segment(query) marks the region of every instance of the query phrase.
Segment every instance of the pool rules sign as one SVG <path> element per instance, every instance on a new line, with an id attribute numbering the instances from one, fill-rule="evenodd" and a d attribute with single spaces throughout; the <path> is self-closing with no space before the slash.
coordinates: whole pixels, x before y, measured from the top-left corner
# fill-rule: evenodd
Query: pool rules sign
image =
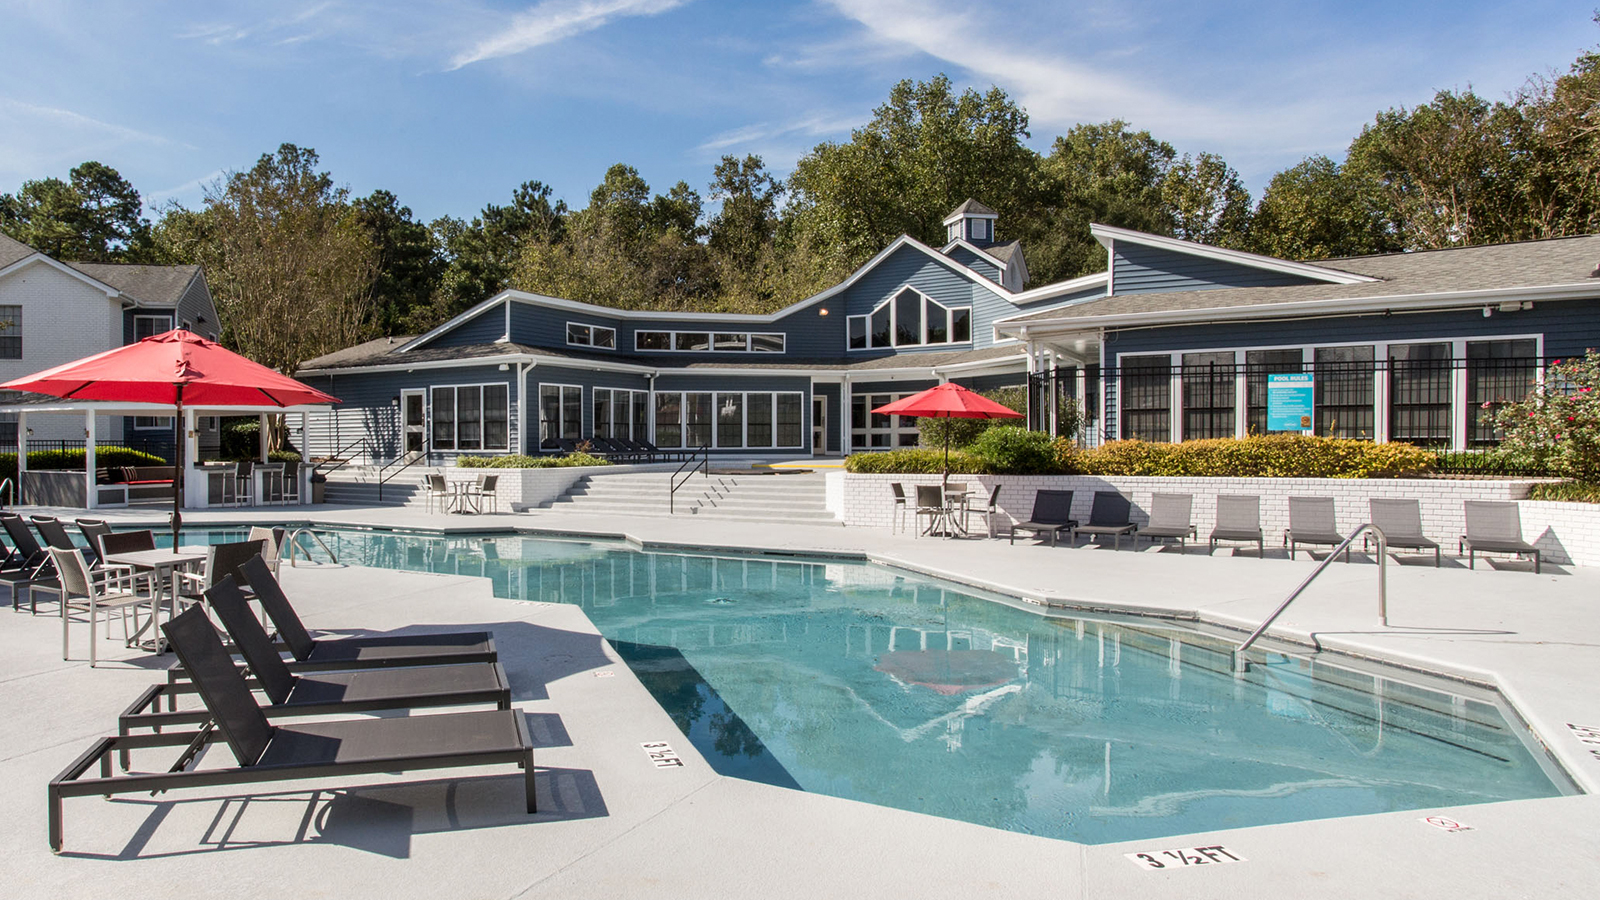
<path id="1" fill-rule="evenodd" d="M 1297 373 L 1293 374 L 1271 374 L 1267 376 L 1267 430 L 1273 432 L 1310 432 L 1313 424 L 1314 382 L 1312 373 Z"/>

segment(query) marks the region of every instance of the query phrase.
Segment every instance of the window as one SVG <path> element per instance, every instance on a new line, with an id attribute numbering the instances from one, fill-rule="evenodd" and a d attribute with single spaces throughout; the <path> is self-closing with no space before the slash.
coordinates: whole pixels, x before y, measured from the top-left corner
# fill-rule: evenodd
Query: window
<path id="1" fill-rule="evenodd" d="M 582 389 L 578 386 L 540 383 L 540 448 L 544 449 L 555 441 L 561 439 L 575 440 L 580 438 L 582 429 L 581 412 Z"/>
<path id="2" fill-rule="evenodd" d="M 1181 375 L 1183 405 L 1182 440 L 1209 438 L 1233 437 L 1235 432 L 1236 383 L 1235 370 L 1235 356 L 1232 351 L 1183 353 Z"/>
<path id="3" fill-rule="evenodd" d="M 803 416 L 803 395 L 799 393 L 778 393 L 776 397 L 777 421 L 776 430 L 778 445 L 786 448 L 802 446 Z"/>
<path id="4" fill-rule="evenodd" d="M 683 406 L 682 393 L 657 393 L 655 397 L 656 410 L 654 443 L 663 448 L 683 448 L 682 412 Z"/>
<path id="5" fill-rule="evenodd" d="M 1452 435 L 1452 398 L 1451 345 L 1447 343 L 1389 344 L 1389 440 L 1409 442 L 1421 446 L 1442 447 L 1450 445 Z"/>
<path id="6" fill-rule="evenodd" d="M 610 327 L 569 322 L 567 326 L 567 341 L 568 345 L 591 346 L 604 349 L 614 349 L 616 345 L 616 330 Z"/>
<path id="7" fill-rule="evenodd" d="M 592 433 L 594 437 L 603 438 L 610 438 L 614 436 L 612 426 L 613 399 L 612 391 L 608 389 L 597 388 L 593 390 L 592 411 Z"/>
<path id="8" fill-rule="evenodd" d="M 22 307 L 18 305 L 0 305 L 0 359 L 22 359 Z"/>
<path id="9" fill-rule="evenodd" d="M 155 315 L 137 314 L 133 317 L 134 325 L 134 341 L 136 341 L 172 330 L 172 317 L 168 315 Z"/>
<path id="10" fill-rule="evenodd" d="M 1270 374 L 1295 374 L 1304 372 L 1304 354 L 1300 348 L 1274 350 L 1252 350 L 1245 353 L 1246 373 L 1247 412 L 1246 426 L 1248 434 L 1266 434 L 1268 407 L 1267 387 Z"/>
<path id="11" fill-rule="evenodd" d="M 966 306 L 947 307 L 908 287 L 867 314 L 847 317 L 848 349 L 858 349 L 921 346 L 971 342 L 971 308 Z"/>
<path id="12" fill-rule="evenodd" d="M 679 332 L 674 334 L 674 340 L 673 349 L 679 351 L 708 351 L 710 347 L 710 337 L 708 333 L 692 332 Z"/>
<path id="13" fill-rule="evenodd" d="M 783 333 L 757 333 L 750 335 L 750 351 L 755 352 L 774 352 L 781 353 L 785 351 L 786 337 Z"/>
<path id="14" fill-rule="evenodd" d="M 641 350 L 684 352 L 785 352 L 786 336 L 782 333 L 706 332 L 636 332 L 636 349 Z"/>
<path id="15" fill-rule="evenodd" d="M 1121 361 L 1122 411 L 1122 437 L 1155 442 L 1171 441 L 1171 357 L 1166 354 L 1158 355 L 1123 357 Z"/>
<path id="16" fill-rule="evenodd" d="M 671 332 L 651 331 L 641 331 L 635 333 L 636 350 L 643 351 L 664 351 L 672 349 L 672 336 Z"/>
<path id="17" fill-rule="evenodd" d="M 1466 343 L 1467 415 L 1467 440 L 1470 446 L 1480 447 L 1497 445 L 1502 437 L 1494 423 L 1496 408 L 1504 403 L 1521 401 L 1531 393 L 1536 385 L 1538 368 L 1537 343 L 1534 339 L 1515 339 L 1471 342 Z"/>
<path id="18" fill-rule="evenodd" d="M 594 388 L 592 406 L 593 414 L 593 435 L 598 437 L 634 440 L 644 439 L 648 433 L 645 424 L 648 414 L 648 396 L 647 392 L 622 389 Z"/>
<path id="19" fill-rule="evenodd" d="M 432 403 L 431 418 L 432 449 L 441 450 L 478 451 L 505 451 L 510 449 L 509 416 L 509 385 L 500 384 L 452 386 L 435 386 L 430 389 Z"/>
<path id="20" fill-rule="evenodd" d="M 739 333 L 716 333 L 713 338 L 712 348 L 717 351 L 733 351 L 742 352 L 748 350 L 748 335 Z"/>
<path id="21" fill-rule="evenodd" d="M 135 430 L 141 430 L 172 431 L 174 427 L 174 417 L 135 416 L 133 420 Z"/>
<path id="22" fill-rule="evenodd" d="M 713 394 L 706 392 L 697 392 L 684 394 L 684 424 L 685 446 L 689 448 L 711 447 L 713 436 L 712 430 Z"/>
<path id="23" fill-rule="evenodd" d="M 798 393 L 748 392 L 662 392 L 655 394 L 655 443 L 664 448 L 697 448 L 703 446 L 733 449 L 797 448 L 802 446 L 804 394 Z"/>
<path id="24" fill-rule="evenodd" d="M 774 431 L 773 426 L 773 395 L 766 393 L 749 393 L 747 397 L 747 411 L 746 444 L 749 448 L 769 448 L 773 446 Z"/>
<path id="25" fill-rule="evenodd" d="M 717 395 L 717 427 L 716 446 L 730 448 L 742 448 L 744 444 L 745 407 L 743 393 L 722 393 Z"/>
<path id="26" fill-rule="evenodd" d="M 1374 347 L 1362 346 L 1317 348 L 1314 353 L 1315 397 L 1315 434 L 1323 436 L 1372 439 L 1375 433 Z"/>
<path id="27" fill-rule="evenodd" d="M 911 395 L 909 394 L 873 394 L 869 395 L 853 395 L 851 409 L 851 439 L 854 449 L 885 449 L 900 447 L 916 446 L 919 438 L 915 417 L 893 416 L 872 413 L 871 410 Z"/>

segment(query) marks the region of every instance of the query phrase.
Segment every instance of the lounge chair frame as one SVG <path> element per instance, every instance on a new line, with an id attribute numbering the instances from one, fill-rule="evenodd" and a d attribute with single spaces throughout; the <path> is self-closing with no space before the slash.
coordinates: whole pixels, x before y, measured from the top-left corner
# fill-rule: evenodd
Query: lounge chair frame
<path id="1" fill-rule="evenodd" d="M 1048 533 L 1051 547 L 1056 546 L 1059 532 L 1064 529 L 1075 528 L 1078 524 L 1078 520 L 1071 518 L 1070 513 L 1074 491 L 1040 489 L 1036 492 L 1032 512 L 1028 521 L 1014 522 L 1008 527 L 1008 542 L 1014 544 L 1016 533 L 1019 529 L 1036 535 Z"/>
<path id="2" fill-rule="evenodd" d="M 1117 491 L 1095 491 L 1093 497 L 1090 516 L 1088 524 L 1073 526 L 1069 531 L 1069 544 L 1075 547 L 1079 535 L 1089 535 L 1095 537 L 1114 536 L 1114 550 L 1120 550 L 1120 536 L 1133 534 L 1138 528 L 1131 520 L 1131 501 L 1127 496 Z"/>
<path id="3" fill-rule="evenodd" d="M 1467 533 L 1461 536 L 1458 545 L 1458 555 L 1464 551 L 1469 561 L 1469 569 L 1475 569 L 1475 558 L 1478 553 L 1511 553 L 1519 559 L 1531 556 L 1534 574 L 1540 574 L 1542 567 L 1541 551 L 1521 537 L 1520 511 L 1515 503 L 1506 501 L 1464 501 L 1464 519 Z M 1503 534 L 1483 533 L 1487 530 L 1504 532 Z"/>
<path id="4" fill-rule="evenodd" d="M 1188 539 L 1197 539 L 1197 527 L 1192 520 L 1193 494 L 1154 493 L 1152 499 L 1149 521 L 1145 526 L 1134 531 L 1134 550 L 1138 549 L 1139 540 L 1143 538 L 1153 542 L 1157 540 L 1177 540 L 1181 553 L 1186 553 L 1186 543 Z M 1174 513 L 1181 508 L 1182 517 Z"/>
<path id="5" fill-rule="evenodd" d="M 1420 501 L 1413 498 L 1369 498 L 1370 522 L 1383 533 L 1387 549 L 1432 550 L 1435 556 L 1435 568 L 1442 566 L 1442 549 L 1438 543 L 1426 537 L 1421 530 Z M 1369 533 L 1363 537 L 1363 550 L 1367 549 L 1372 537 Z"/>
<path id="6" fill-rule="evenodd" d="M 1264 534 L 1260 526 L 1260 497 L 1255 495 L 1218 494 L 1217 499 L 1217 511 L 1216 524 L 1209 536 L 1209 551 L 1214 552 L 1221 541 L 1233 542 L 1256 543 L 1258 547 L 1258 558 L 1265 559 Z M 1253 528 L 1246 522 L 1247 518 L 1255 523 Z M 1250 515 L 1245 515 L 1245 510 L 1250 510 Z"/>
<path id="7" fill-rule="evenodd" d="M 1292 496 L 1288 498 L 1291 525 L 1284 532 L 1284 544 L 1291 560 L 1295 559 L 1299 544 L 1336 547 L 1345 542 L 1345 537 L 1338 532 L 1336 524 L 1336 502 L 1334 497 L 1300 497 Z M 1350 562 L 1350 548 L 1346 545 L 1344 554 L 1346 563 Z"/>

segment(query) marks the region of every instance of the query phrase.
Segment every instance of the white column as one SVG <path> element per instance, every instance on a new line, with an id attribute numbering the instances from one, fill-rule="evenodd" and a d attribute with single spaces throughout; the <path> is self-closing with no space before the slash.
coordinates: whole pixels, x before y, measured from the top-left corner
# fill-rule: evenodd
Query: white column
<path id="1" fill-rule="evenodd" d="M 203 471 L 197 473 L 193 465 L 199 460 L 197 411 L 187 407 L 183 412 L 182 437 L 184 444 L 184 458 L 185 472 L 174 474 L 182 478 L 184 507 L 190 509 L 207 507 L 209 499 L 209 477 L 205 476 Z"/>
<path id="2" fill-rule="evenodd" d="M 1172 443 L 1180 443 L 1183 439 L 1183 414 L 1184 404 L 1181 368 L 1182 353 L 1173 352 L 1170 359 L 1171 372 L 1169 386 L 1169 421 L 1170 431 L 1169 438 Z"/>
<path id="3" fill-rule="evenodd" d="M 259 427 L 258 428 L 258 438 L 260 462 L 264 464 L 269 461 L 268 422 L 268 414 L 263 413 L 258 416 Z"/>
<path id="4" fill-rule="evenodd" d="M 1456 450 L 1468 449 L 1470 437 L 1467 427 L 1468 391 L 1466 361 L 1466 341 L 1458 339 L 1452 342 L 1451 383 L 1452 392 L 1451 423 L 1452 448 Z"/>
<path id="5" fill-rule="evenodd" d="M 15 488 L 14 503 L 19 504 L 23 502 L 23 486 L 24 476 L 27 470 L 27 443 L 28 433 L 26 412 L 19 412 L 17 426 L 18 442 L 18 475 Z"/>
<path id="6" fill-rule="evenodd" d="M 853 397 L 850 380 L 850 376 L 846 375 L 842 379 L 840 391 L 841 405 L 840 416 L 841 456 L 848 456 L 852 451 L 852 435 Z"/>
<path id="7" fill-rule="evenodd" d="M 1246 369 L 1246 351 L 1236 350 L 1235 355 L 1235 418 L 1236 422 L 1235 433 L 1235 438 L 1243 438 L 1248 436 L 1248 387 Z"/>
<path id="8" fill-rule="evenodd" d="M 1059 406 L 1057 379 L 1059 363 L 1059 359 L 1055 351 L 1051 350 L 1047 352 L 1047 366 L 1045 370 L 1049 379 L 1048 414 L 1048 422 L 1049 432 L 1052 437 L 1059 434 L 1058 420 Z"/>
<path id="9" fill-rule="evenodd" d="M 97 497 L 95 472 L 96 468 L 96 444 L 95 413 L 93 408 L 85 411 L 85 480 L 86 486 L 85 509 L 93 509 L 97 507 Z"/>
<path id="10" fill-rule="evenodd" d="M 301 435 L 299 443 L 302 457 L 301 464 L 297 467 L 298 493 L 301 504 L 311 504 L 311 485 L 310 481 L 311 469 L 309 462 L 310 457 L 308 445 L 309 433 L 309 413 L 304 411 L 300 413 L 300 431 Z"/>

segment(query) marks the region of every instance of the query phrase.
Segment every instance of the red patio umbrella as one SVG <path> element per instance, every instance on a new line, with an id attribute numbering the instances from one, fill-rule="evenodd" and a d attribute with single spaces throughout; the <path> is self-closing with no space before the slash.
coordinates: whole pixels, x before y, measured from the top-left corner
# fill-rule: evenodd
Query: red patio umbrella
<path id="1" fill-rule="evenodd" d="M 172 529 L 175 553 L 180 529 L 184 464 L 183 406 L 278 406 L 340 402 L 335 398 L 230 351 L 217 343 L 182 329 L 177 329 L 2 384 L 0 389 L 32 392 L 69 399 L 154 403 L 174 406 L 176 442 Z"/>
<path id="2" fill-rule="evenodd" d="M 1023 418 L 1022 414 L 988 399 L 953 382 L 947 382 L 913 395 L 871 410 L 875 414 L 944 418 Z M 949 433 L 945 434 L 943 481 L 948 481 Z"/>

